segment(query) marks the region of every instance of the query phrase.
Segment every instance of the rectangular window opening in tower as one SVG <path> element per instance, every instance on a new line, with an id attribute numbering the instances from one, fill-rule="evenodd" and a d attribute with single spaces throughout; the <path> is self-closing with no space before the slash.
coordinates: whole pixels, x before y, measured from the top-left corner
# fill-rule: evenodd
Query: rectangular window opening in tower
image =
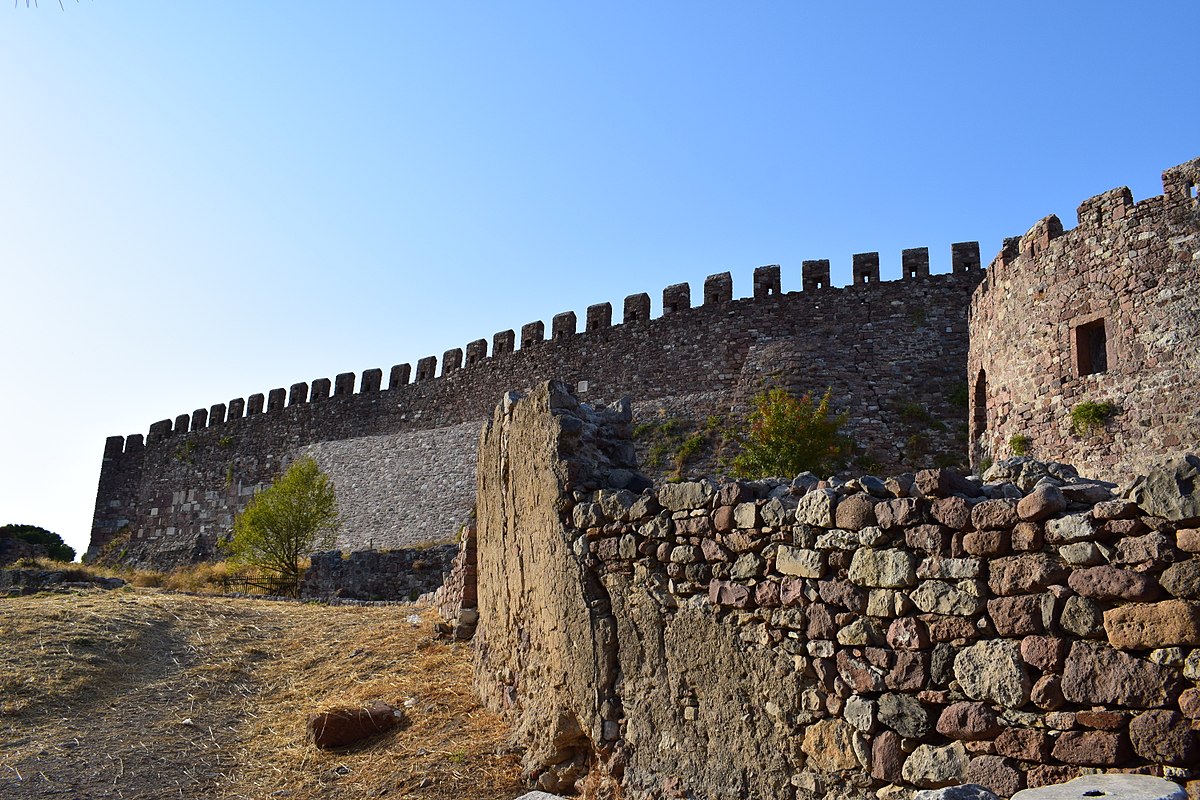
<path id="1" fill-rule="evenodd" d="M 1077 372 L 1080 377 L 1106 372 L 1108 368 L 1107 341 L 1105 320 L 1101 318 L 1075 327 L 1075 339 L 1074 343 Z"/>

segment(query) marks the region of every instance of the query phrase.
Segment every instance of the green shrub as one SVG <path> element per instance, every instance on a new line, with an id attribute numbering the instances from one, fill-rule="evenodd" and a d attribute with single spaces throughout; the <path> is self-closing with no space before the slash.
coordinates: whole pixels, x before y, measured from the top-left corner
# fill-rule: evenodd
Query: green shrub
<path id="1" fill-rule="evenodd" d="M 1027 435 L 1015 434 L 1009 438 L 1008 442 L 1010 450 L 1014 456 L 1021 457 L 1028 455 L 1032 441 Z"/>
<path id="2" fill-rule="evenodd" d="M 9 524 L 0 527 L 0 537 L 9 536 L 19 539 L 33 545 L 40 545 L 45 547 L 48 557 L 54 561 L 68 562 L 73 561 L 77 552 L 70 546 L 65 544 L 61 536 L 38 526 L 18 524 Z"/>
<path id="3" fill-rule="evenodd" d="M 1117 409 L 1115 405 L 1109 402 L 1103 402 L 1083 401 L 1075 405 L 1070 412 L 1072 432 L 1081 437 L 1086 437 L 1098 429 L 1103 428 L 1109 419 L 1116 413 Z"/>
<path id="4" fill-rule="evenodd" d="M 733 461 L 734 472 L 742 477 L 755 478 L 774 476 L 793 476 L 807 470 L 822 474 L 839 466 L 850 450 L 849 443 L 838 431 L 848 418 L 847 414 L 832 415 L 830 407 L 831 389 L 827 390 L 818 402 L 808 395 L 797 397 L 782 389 L 766 390 L 753 399 L 753 409 L 749 417 L 749 431 L 740 442 L 741 451 Z"/>
<path id="5" fill-rule="evenodd" d="M 271 486 L 255 495 L 235 520 L 232 538 L 221 546 L 235 564 L 249 565 L 275 581 L 282 590 L 297 593 L 303 572 L 302 559 L 313 551 L 332 547 L 339 523 L 336 496 L 333 484 L 312 459 L 305 457 L 294 462 Z"/>

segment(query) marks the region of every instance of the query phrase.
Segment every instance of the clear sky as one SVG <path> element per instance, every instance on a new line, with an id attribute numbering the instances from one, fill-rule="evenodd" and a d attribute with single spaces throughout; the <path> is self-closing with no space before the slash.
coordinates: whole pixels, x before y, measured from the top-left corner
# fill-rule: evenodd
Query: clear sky
<path id="1" fill-rule="evenodd" d="M 408 362 L 564 311 L 649 291 L 657 315 L 663 286 L 688 280 L 696 298 L 706 275 L 731 269 L 737 297 L 750 294 L 753 267 L 779 262 L 786 290 L 797 290 L 802 259 L 831 258 L 836 286 L 848 283 L 851 253 L 880 250 L 884 280 L 898 277 L 901 249 L 929 245 L 934 272 L 948 271 L 951 242 L 980 240 L 985 261 L 1041 217 L 1056 212 L 1070 228 L 1080 200 L 1124 184 L 1139 199 L 1161 193 L 1160 170 L 1200 155 L 1200 86 L 1197 63 L 1200 2 L 807 3 L 795 2 L 305 2 L 198 0 L 42 0 L 0 9 L 0 107 L 5 133 L 0 151 L 0 375 L 0 521 L 41 525 L 85 549 L 105 436 L 145 433 L 151 422 L 295 382 Z"/>

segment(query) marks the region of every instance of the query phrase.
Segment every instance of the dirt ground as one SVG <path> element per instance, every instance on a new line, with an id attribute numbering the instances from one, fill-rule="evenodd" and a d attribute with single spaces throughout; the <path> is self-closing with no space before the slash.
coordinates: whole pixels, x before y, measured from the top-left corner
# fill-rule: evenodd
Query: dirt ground
<path id="1" fill-rule="evenodd" d="M 468 646 L 435 642 L 427 609 L 415 606 L 347 607 L 183 595 L 140 588 L 0 599 L 0 798 L 335 798 L 506 799 L 520 795 L 518 758 L 506 746 L 508 731 L 499 719 L 479 707 L 472 691 Z M 318 710 L 369 703 L 379 699 L 405 709 L 408 725 L 343 753 L 321 751 L 305 739 L 305 719 Z"/>

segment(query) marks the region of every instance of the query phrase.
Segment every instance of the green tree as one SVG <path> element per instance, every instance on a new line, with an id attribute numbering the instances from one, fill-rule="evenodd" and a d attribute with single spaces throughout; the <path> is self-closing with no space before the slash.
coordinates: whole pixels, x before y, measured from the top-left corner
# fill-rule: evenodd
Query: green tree
<path id="1" fill-rule="evenodd" d="M 40 527 L 31 525 L 15 524 L 0 526 L 0 537 L 11 536 L 31 544 L 45 546 L 48 557 L 56 561 L 69 562 L 74 560 L 76 553 L 73 548 L 65 544 L 60 535 Z"/>
<path id="2" fill-rule="evenodd" d="M 331 547 L 340 523 L 334 486 L 312 458 L 304 457 L 294 462 L 271 486 L 255 495 L 235 520 L 232 538 L 222 546 L 232 562 L 252 566 L 283 592 L 297 593 L 303 571 L 301 560 L 312 552 Z"/>
<path id="3" fill-rule="evenodd" d="M 817 402 L 809 394 L 797 397 L 783 389 L 776 388 L 764 391 L 753 399 L 753 409 L 749 417 L 749 433 L 741 439 L 741 451 L 733 461 L 734 472 L 741 477 L 756 478 L 776 476 L 789 477 L 808 471 L 824 474 L 837 467 L 849 452 L 849 442 L 838 432 L 848 417 L 846 413 L 835 415 L 830 410 L 831 388 Z"/>

